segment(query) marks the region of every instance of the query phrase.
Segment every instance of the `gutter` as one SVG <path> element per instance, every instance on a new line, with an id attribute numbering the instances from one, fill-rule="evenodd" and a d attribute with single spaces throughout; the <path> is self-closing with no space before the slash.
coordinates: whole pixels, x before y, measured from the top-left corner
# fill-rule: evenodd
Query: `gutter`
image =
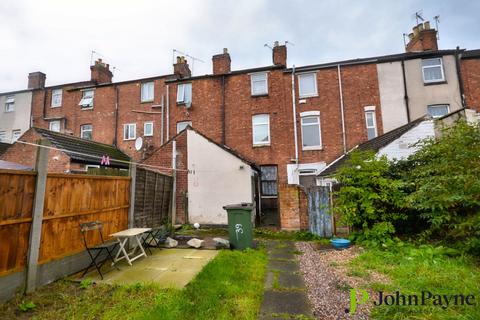
<path id="1" fill-rule="evenodd" d="M 401 60 L 402 74 L 403 78 L 404 96 L 405 104 L 406 108 L 407 118 L 407 122 L 410 122 L 411 120 L 410 116 L 409 103 L 409 99 L 408 95 L 406 78 L 405 67 L 404 59 Z"/>

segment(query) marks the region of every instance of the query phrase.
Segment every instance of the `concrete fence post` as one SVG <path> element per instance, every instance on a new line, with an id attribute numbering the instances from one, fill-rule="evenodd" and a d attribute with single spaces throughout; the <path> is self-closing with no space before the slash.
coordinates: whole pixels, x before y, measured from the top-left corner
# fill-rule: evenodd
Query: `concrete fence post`
<path id="1" fill-rule="evenodd" d="M 128 216 L 128 228 L 133 228 L 134 226 L 134 213 L 135 203 L 136 183 L 136 165 L 131 163 L 130 168 L 130 174 L 131 178 L 130 187 L 130 204 Z"/>
<path id="2" fill-rule="evenodd" d="M 30 234 L 27 264 L 26 293 L 32 292 L 36 289 L 37 271 L 40 247 L 42 228 L 44 205 L 46 182 L 47 180 L 49 148 L 38 147 L 36 163 L 36 170 L 37 172 L 35 193 Z M 48 141 L 43 138 L 38 144 L 45 146 L 49 146 L 50 145 Z"/>

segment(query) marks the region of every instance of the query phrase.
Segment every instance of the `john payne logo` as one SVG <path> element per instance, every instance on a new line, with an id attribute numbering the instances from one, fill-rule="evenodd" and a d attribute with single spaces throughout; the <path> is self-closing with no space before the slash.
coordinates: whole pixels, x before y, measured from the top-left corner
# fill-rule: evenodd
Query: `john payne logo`
<path id="1" fill-rule="evenodd" d="M 386 294 L 382 291 L 379 291 L 377 299 L 372 302 L 376 306 L 420 306 L 431 305 L 440 307 L 445 309 L 453 305 L 457 306 L 462 305 L 473 306 L 477 305 L 475 299 L 475 295 L 471 294 L 466 295 L 462 294 L 444 295 L 446 294 L 435 294 L 429 291 L 423 291 L 419 294 L 411 294 L 407 295 L 403 294 L 398 291 L 392 294 Z M 369 295 L 367 291 L 363 289 L 350 289 L 350 308 L 345 309 L 345 312 L 351 314 L 355 314 L 358 305 L 365 304 L 369 301 Z"/>

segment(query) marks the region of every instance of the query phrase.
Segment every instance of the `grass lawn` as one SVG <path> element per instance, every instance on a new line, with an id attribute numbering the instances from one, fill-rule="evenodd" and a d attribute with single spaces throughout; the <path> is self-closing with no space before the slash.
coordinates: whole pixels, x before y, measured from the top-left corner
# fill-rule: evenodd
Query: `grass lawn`
<path id="1" fill-rule="evenodd" d="M 421 295 L 422 291 L 429 291 L 435 294 L 449 295 L 460 294 L 466 295 L 471 294 L 475 295 L 476 306 L 449 306 L 445 309 L 438 306 L 432 306 L 432 298 L 426 306 L 373 306 L 371 317 L 375 319 L 480 319 L 480 268 L 478 262 L 472 258 L 463 256 L 448 257 L 444 248 L 440 247 L 425 246 L 415 247 L 408 245 L 394 251 L 368 250 L 351 262 L 350 270 L 358 273 L 360 277 L 368 277 L 368 271 L 373 270 L 386 274 L 391 280 L 391 284 L 371 283 L 369 287 L 376 292 L 381 291 L 393 293 L 398 290 L 403 295 L 414 294 Z M 377 293 L 372 299 L 378 300 Z"/>
<path id="2" fill-rule="evenodd" d="M 185 289 L 161 289 L 153 284 L 126 286 L 90 285 L 84 283 L 83 287 L 77 283 L 62 280 L 46 286 L 30 295 L 17 297 L 8 303 L 0 305 L 0 319 L 142 319 L 256 319 L 263 295 L 264 276 L 267 256 L 264 250 L 247 250 L 243 252 L 225 250 L 219 253 L 215 259 L 209 262 L 190 284 Z M 28 311 L 19 311 L 20 307 Z"/>

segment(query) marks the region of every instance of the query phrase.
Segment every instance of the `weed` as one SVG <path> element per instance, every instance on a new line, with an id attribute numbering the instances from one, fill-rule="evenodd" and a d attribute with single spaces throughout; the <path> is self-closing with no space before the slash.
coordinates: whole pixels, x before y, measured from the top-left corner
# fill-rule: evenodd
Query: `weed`
<path id="1" fill-rule="evenodd" d="M 93 280 L 89 278 L 87 278 L 81 281 L 79 286 L 83 289 L 87 289 L 89 287 L 93 284 Z"/>
<path id="2" fill-rule="evenodd" d="M 20 305 L 19 303 L 18 309 L 23 312 L 27 312 L 35 308 L 36 308 L 36 304 L 31 301 L 23 301 Z"/>

